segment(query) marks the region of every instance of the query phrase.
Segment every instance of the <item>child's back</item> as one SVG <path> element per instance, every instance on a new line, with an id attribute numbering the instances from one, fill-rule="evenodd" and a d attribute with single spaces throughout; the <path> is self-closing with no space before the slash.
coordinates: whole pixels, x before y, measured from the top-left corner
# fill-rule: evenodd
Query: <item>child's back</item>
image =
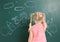
<path id="1" fill-rule="evenodd" d="M 31 29 L 33 33 L 33 37 L 32 42 L 46 42 L 46 38 L 44 28 L 43 30 L 43 25 L 40 23 L 33 25 Z"/>

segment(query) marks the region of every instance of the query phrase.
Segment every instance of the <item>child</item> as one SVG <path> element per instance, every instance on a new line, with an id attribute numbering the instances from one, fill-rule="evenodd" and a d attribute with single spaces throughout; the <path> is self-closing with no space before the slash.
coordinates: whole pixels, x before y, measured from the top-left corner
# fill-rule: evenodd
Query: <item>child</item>
<path id="1" fill-rule="evenodd" d="M 29 35 L 28 42 L 47 42 L 46 38 L 45 33 L 47 26 L 45 14 L 41 12 L 37 12 L 33 13 L 30 17 L 30 21 L 29 28 L 28 32 L 29 30 Z M 36 24 L 32 25 L 32 16 L 35 23 Z"/>

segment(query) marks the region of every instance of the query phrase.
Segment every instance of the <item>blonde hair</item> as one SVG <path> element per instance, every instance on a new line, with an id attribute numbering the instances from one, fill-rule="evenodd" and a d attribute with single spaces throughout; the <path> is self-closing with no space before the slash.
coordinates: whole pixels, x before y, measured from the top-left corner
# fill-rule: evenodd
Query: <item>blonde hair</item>
<path id="1" fill-rule="evenodd" d="M 32 20 L 34 19 L 36 21 L 41 21 L 42 24 L 44 24 L 44 23 L 46 19 L 45 20 L 46 16 L 45 18 L 45 13 L 41 12 L 34 12 L 36 13 L 32 13 L 30 16 L 30 21 L 28 33 L 30 31 L 32 24 Z M 47 25 L 46 22 L 45 24 Z M 46 27 L 46 26 L 45 25 L 45 27 Z M 45 30 L 45 29 L 44 28 L 44 30 Z"/>
<path id="2" fill-rule="evenodd" d="M 32 13 L 31 16 L 31 20 L 30 20 L 32 23 L 32 20 L 37 21 L 42 21 L 45 17 L 45 13 L 41 12 L 34 12 L 36 13 Z"/>

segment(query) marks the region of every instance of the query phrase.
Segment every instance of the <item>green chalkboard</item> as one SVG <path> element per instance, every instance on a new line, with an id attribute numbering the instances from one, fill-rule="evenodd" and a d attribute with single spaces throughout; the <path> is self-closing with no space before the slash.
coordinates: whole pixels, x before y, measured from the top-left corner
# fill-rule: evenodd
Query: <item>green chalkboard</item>
<path id="1" fill-rule="evenodd" d="M 59 20 L 60 16 L 60 0 L 0 0 L 0 42 L 28 42 L 28 38 L 29 34 L 28 32 L 28 28 L 30 17 L 29 17 L 31 13 L 36 12 L 44 12 L 46 16 L 46 21 L 48 25 L 48 27 L 46 31 L 47 42 L 60 42 L 59 38 L 60 40 L 60 18 Z"/>

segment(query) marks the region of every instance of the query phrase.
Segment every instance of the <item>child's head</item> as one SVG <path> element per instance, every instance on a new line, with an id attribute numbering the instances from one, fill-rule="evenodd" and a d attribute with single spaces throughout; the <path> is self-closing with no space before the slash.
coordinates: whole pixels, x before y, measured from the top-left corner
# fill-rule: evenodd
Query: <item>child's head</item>
<path id="1" fill-rule="evenodd" d="M 36 12 L 32 14 L 33 19 L 35 23 L 38 22 L 42 22 L 45 18 L 45 14 L 41 12 Z"/>

